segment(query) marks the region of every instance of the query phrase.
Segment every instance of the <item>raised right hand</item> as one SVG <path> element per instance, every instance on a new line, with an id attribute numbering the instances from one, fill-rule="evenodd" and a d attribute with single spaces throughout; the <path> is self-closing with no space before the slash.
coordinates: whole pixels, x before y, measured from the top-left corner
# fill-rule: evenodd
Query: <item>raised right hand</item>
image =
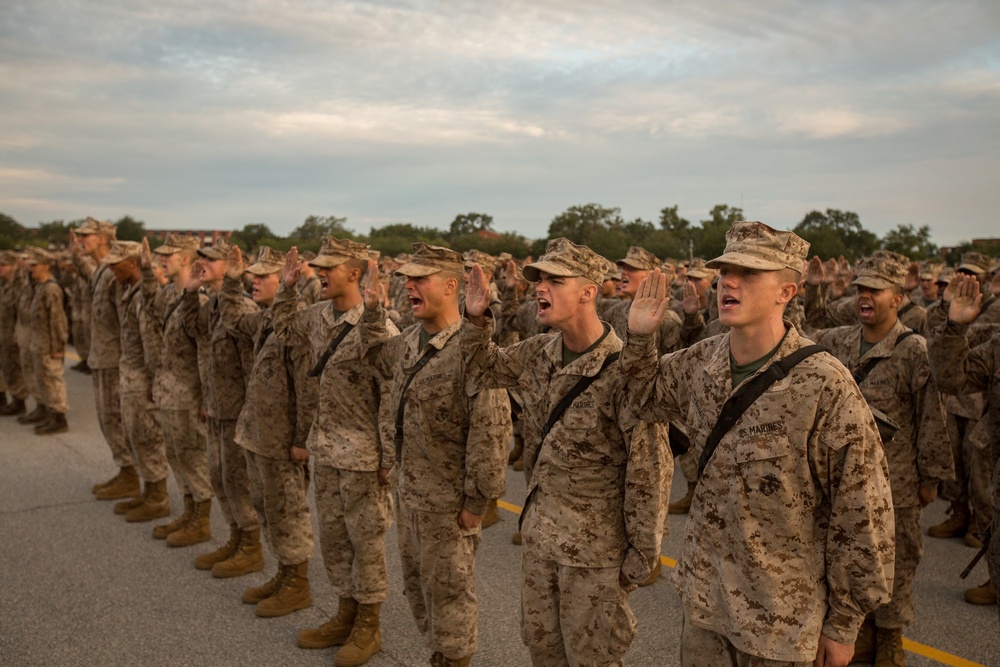
<path id="1" fill-rule="evenodd" d="M 981 309 L 982 294 L 976 277 L 963 274 L 956 274 L 949 285 L 949 289 L 954 287 L 956 293 L 949 306 L 949 320 L 961 324 L 970 324 L 975 321 L 979 314 Z"/>
<path id="2" fill-rule="evenodd" d="M 670 294 L 667 283 L 667 277 L 658 267 L 648 274 L 641 282 L 629 311 L 628 331 L 639 334 L 651 334 L 657 331 L 669 306 L 669 298 Z"/>
<path id="3" fill-rule="evenodd" d="M 379 292 L 379 270 L 377 261 L 373 260 L 369 260 L 368 269 L 362 282 L 361 289 L 362 296 L 366 309 L 372 310 L 376 309 L 380 305 Z"/>
<path id="4" fill-rule="evenodd" d="M 225 274 L 227 278 L 238 280 L 241 278 L 244 272 L 244 265 L 241 251 L 239 246 L 233 245 L 228 254 Z"/>
<path id="5" fill-rule="evenodd" d="M 285 264 L 282 270 L 281 278 L 283 283 L 286 288 L 290 288 L 298 282 L 300 270 L 299 254 L 296 246 L 292 246 L 286 256 Z"/>
<path id="6" fill-rule="evenodd" d="M 140 262 L 141 268 L 150 268 L 152 265 L 152 260 L 151 251 L 149 245 L 148 238 L 143 237 L 140 255 Z"/>
<path id="7" fill-rule="evenodd" d="M 814 286 L 820 286 L 825 280 L 825 269 L 822 260 L 817 256 L 813 256 L 808 265 L 805 280 L 807 284 Z"/>
<path id="8" fill-rule="evenodd" d="M 466 286 L 465 309 L 466 317 L 478 324 L 489 305 L 491 296 L 487 281 L 480 265 L 476 262 L 470 272 L 469 280 Z"/>

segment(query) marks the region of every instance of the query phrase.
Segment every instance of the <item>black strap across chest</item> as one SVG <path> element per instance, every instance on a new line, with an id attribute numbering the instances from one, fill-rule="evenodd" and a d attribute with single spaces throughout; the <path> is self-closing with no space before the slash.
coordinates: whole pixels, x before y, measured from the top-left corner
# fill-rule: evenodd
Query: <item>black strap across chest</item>
<path id="1" fill-rule="evenodd" d="M 400 393 L 395 422 L 395 431 L 394 442 L 397 460 L 401 457 L 403 442 L 403 423 L 405 412 L 405 398 L 406 392 L 415 377 L 419 372 L 429 361 L 438 350 L 438 348 L 428 344 L 423 354 L 413 366 L 403 370 L 406 377 Z"/>
<path id="2" fill-rule="evenodd" d="M 830 350 L 820 345 L 811 345 L 799 349 L 786 357 L 771 365 L 768 369 L 747 381 L 724 403 L 719 417 L 708 437 L 699 460 L 698 475 L 699 479 L 722 439 L 751 405 L 775 382 L 787 376 L 793 367 L 811 355 Z"/>
<path id="3" fill-rule="evenodd" d="M 615 352 L 610 354 L 606 357 L 599 370 L 592 376 L 583 376 L 560 401 L 555 407 L 549 417 L 542 429 L 539 441 L 539 446 L 544 441 L 548 434 L 574 400 L 581 394 L 598 378 L 605 368 L 619 358 L 621 352 Z"/>
<path id="4" fill-rule="evenodd" d="M 853 373 L 854 381 L 859 385 L 865 380 L 870 373 L 885 357 L 874 357 L 866 361 L 866 363 Z M 903 333 L 897 338 L 894 344 L 894 348 L 898 346 L 902 341 L 916 333 L 917 332 L 911 330 Z"/>
<path id="5" fill-rule="evenodd" d="M 308 377 L 318 377 L 323 371 L 326 365 L 338 347 L 348 335 L 355 325 L 351 323 L 346 323 L 339 334 L 333 339 L 316 364 L 308 373 Z"/>

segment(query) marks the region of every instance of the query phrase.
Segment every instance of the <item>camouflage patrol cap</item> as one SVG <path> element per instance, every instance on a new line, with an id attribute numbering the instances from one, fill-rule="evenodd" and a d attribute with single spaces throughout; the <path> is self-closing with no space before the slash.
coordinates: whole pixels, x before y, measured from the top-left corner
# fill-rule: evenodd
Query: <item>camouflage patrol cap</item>
<path id="1" fill-rule="evenodd" d="M 42 248 L 31 246 L 26 249 L 25 256 L 26 262 L 30 264 L 42 264 L 51 265 L 56 263 L 56 258 L 54 254 Z"/>
<path id="2" fill-rule="evenodd" d="M 685 276 L 693 278 L 703 278 L 713 276 L 716 272 L 712 269 L 708 268 L 705 260 L 700 258 L 694 258 L 688 262 L 688 267 Z"/>
<path id="3" fill-rule="evenodd" d="M 512 254 L 508 252 L 501 252 L 497 257 L 498 262 L 503 263 L 511 261 L 513 258 Z"/>
<path id="4" fill-rule="evenodd" d="M 198 256 L 211 260 L 226 260 L 233 245 L 224 238 L 219 236 L 212 245 L 198 248 Z"/>
<path id="5" fill-rule="evenodd" d="M 558 238 L 549 241 L 544 254 L 535 262 L 527 265 L 522 269 L 526 279 L 532 282 L 538 282 L 541 271 L 554 276 L 568 277 L 581 276 L 599 285 L 604 282 L 604 277 L 613 266 L 609 261 L 586 246 L 575 244 L 565 238 Z"/>
<path id="6" fill-rule="evenodd" d="M 421 242 L 412 244 L 413 253 L 408 262 L 395 271 L 396 275 L 412 277 L 418 277 L 430 275 L 443 271 L 449 271 L 461 274 L 464 268 L 464 260 L 460 252 L 441 247 L 431 245 Z"/>
<path id="7" fill-rule="evenodd" d="M 731 226 L 726 235 L 726 247 L 723 255 L 706 263 L 707 268 L 717 268 L 722 264 L 730 264 L 747 268 L 768 271 L 788 269 L 801 273 L 810 244 L 792 232 L 776 230 L 759 221 L 737 221 Z"/>
<path id="8" fill-rule="evenodd" d="M 299 253 L 299 257 L 300 261 L 310 262 L 317 257 L 317 253 L 310 250 L 304 250 Z"/>
<path id="9" fill-rule="evenodd" d="M 408 253 L 398 253 L 393 259 L 396 263 L 401 264 L 405 264 L 410 261 L 411 255 Z"/>
<path id="10" fill-rule="evenodd" d="M 639 246 L 631 246 L 626 253 L 626 257 L 615 262 L 618 267 L 625 265 L 638 270 L 652 270 L 662 265 L 660 260 L 652 253 Z"/>
<path id="11" fill-rule="evenodd" d="M 110 254 L 103 260 L 109 265 L 113 265 L 129 259 L 139 259 L 141 254 L 142 244 L 134 241 L 114 241 L 111 245 Z"/>
<path id="12" fill-rule="evenodd" d="M 85 221 L 80 227 L 75 230 L 75 234 L 82 236 L 94 234 L 102 235 L 114 240 L 117 233 L 116 227 L 110 222 L 96 219 L 88 216 Z"/>
<path id="13" fill-rule="evenodd" d="M 956 273 L 955 269 L 951 267 L 945 267 L 942 271 L 937 277 L 935 281 L 938 284 L 950 284 Z"/>
<path id="14" fill-rule="evenodd" d="M 990 258 L 978 252 L 970 252 L 962 254 L 961 261 L 956 271 L 968 271 L 972 273 L 979 274 L 989 273 L 992 263 Z"/>
<path id="15" fill-rule="evenodd" d="M 856 268 L 856 277 L 851 284 L 880 290 L 903 285 L 907 272 L 907 264 L 901 261 L 899 255 L 895 253 L 877 253 L 870 257 L 864 258 L 859 261 Z"/>
<path id="16" fill-rule="evenodd" d="M 192 236 L 176 233 L 168 233 L 164 243 L 152 251 L 158 254 L 165 255 L 171 255 L 183 251 L 198 251 L 200 243 L 198 239 Z"/>
<path id="17" fill-rule="evenodd" d="M 492 275 L 496 269 L 497 259 L 487 253 L 481 251 L 476 249 L 468 250 L 464 255 L 464 268 L 471 269 L 474 264 L 479 264 L 484 272 L 487 276 Z"/>
<path id="18" fill-rule="evenodd" d="M 18 258 L 17 253 L 13 251 L 6 250 L 4 251 L 0 251 L 0 265 L 12 265 L 16 264 Z"/>
<path id="19" fill-rule="evenodd" d="M 286 253 L 278 251 L 262 244 L 259 248 L 257 257 L 255 262 L 245 269 L 245 272 L 255 275 L 261 276 L 268 275 L 281 271 L 284 267 L 286 259 Z"/>
<path id="20" fill-rule="evenodd" d="M 924 260 L 920 265 L 919 279 L 924 280 L 936 280 L 945 267 L 944 262 L 936 260 Z"/>
<path id="21" fill-rule="evenodd" d="M 377 262 L 381 259 L 381 251 L 377 250 L 369 250 L 368 254 L 369 260 L 373 260 Z"/>
<path id="22" fill-rule="evenodd" d="M 351 260 L 361 260 L 367 262 L 369 258 L 369 245 L 347 239 L 340 239 L 330 236 L 324 236 L 319 254 L 308 265 L 318 268 L 329 268 L 337 266 Z"/>

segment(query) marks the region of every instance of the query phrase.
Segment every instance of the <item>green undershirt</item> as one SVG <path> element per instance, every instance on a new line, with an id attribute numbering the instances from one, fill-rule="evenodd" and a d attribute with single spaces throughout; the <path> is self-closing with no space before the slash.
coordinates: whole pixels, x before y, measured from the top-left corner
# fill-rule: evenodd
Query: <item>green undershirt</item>
<path id="1" fill-rule="evenodd" d="M 562 348 L 562 367 L 564 368 L 576 360 L 592 351 L 601 344 L 601 343 L 607 336 L 611 329 L 605 324 L 603 335 L 594 343 L 582 352 L 577 353 L 572 351 L 567 348 L 564 341 Z"/>
<path id="2" fill-rule="evenodd" d="M 862 336 L 860 342 L 860 354 L 859 358 L 864 358 L 867 353 L 874 347 L 879 343 L 877 342 L 866 342 Z"/>
<path id="3" fill-rule="evenodd" d="M 787 329 L 785 334 L 776 346 L 772 350 L 762 357 L 754 361 L 741 365 L 736 363 L 730 352 L 730 368 L 732 379 L 732 386 L 734 389 L 757 372 L 761 368 L 773 357 L 780 347 L 787 335 Z"/>

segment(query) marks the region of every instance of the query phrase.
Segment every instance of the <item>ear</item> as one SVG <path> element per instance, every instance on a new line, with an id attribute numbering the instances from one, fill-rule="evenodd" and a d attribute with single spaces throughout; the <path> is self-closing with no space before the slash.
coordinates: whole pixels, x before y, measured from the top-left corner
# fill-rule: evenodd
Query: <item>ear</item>
<path id="1" fill-rule="evenodd" d="M 581 279 L 584 283 L 581 295 L 580 302 L 585 303 L 591 302 L 595 300 L 599 290 L 598 286 L 591 282 Z"/>
<path id="2" fill-rule="evenodd" d="M 904 299 L 904 295 L 902 292 L 894 293 L 891 303 L 893 308 L 898 308 L 902 303 Z"/>
<path id="3" fill-rule="evenodd" d="M 783 282 L 780 286 L 779 295 L 778 293 L 777 303 L 784 305 L 790 302 L 798 292 L 798 284 L 794 282 Z"/>

